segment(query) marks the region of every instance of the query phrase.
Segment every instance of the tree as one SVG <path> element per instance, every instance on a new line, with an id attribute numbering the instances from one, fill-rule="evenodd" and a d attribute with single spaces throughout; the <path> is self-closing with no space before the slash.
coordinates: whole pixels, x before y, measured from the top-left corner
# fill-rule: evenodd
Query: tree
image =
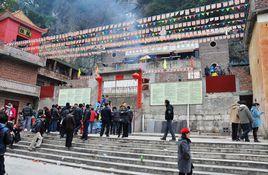
<path id="1" fill-rule="evenodd" d="M 14 10 L 18 9 L 18 4 L 17 0 L 0 0 L 0 13 L 1 13 L 7 10 L 10 11 L 16 11 Z"/>

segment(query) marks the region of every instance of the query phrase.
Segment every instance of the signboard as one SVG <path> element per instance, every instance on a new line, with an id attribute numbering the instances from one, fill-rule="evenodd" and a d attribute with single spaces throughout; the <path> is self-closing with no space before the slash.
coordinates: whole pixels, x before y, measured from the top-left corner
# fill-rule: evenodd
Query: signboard
<path id="1" fill-rule="evenodd" d="M 137 80 L 119 80 L 117 81 L 104 81 L 103 88 L 103 93 L 106 94 L 115 94 L 119 93 L 128 94 L 133 94 L 137 93 L 137 84 L 138 86 Z"/>
<path id="2" fill-rule="evenodd" d="M 18 33 L 29 38 L 33 35 L 32 34 L 30 30 L 31 29 L 28 29 L 24 27 L 19 26 L 21 27 L 19 27 L 19 32 Z"/>
<path id="3" fill-rule="evenodd" d="M 59 94 L 58 104 L 61 106 L 66 106 L 64 105 L 68 102 L 72 105 L 76 104 L 75 103 L 79 104 L 81 103 L 90 104 L 91 94 L 91 88 L 74 88 L 70 89 L 60 89 Z"/>
<path id="4" fill-rule="evenodd" d="M 189 82 L 185 82 L 165 83 L 159 83 L 151 84 L 150 87 L 150 101 L 151 105 L 164 105 L 164 103 L 165 99 L 170 101 L 172 105 L 176 105 L 197 104 L 202 104 L 202 81 L 187 81 Z"/>

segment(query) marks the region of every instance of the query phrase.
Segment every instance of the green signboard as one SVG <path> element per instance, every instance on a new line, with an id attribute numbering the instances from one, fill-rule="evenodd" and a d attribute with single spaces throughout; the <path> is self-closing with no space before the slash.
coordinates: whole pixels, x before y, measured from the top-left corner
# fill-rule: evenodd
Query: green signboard
<path id="1" fill-rule="evenodd" d="M 91 88 L 74 88 L 70 89 L 60 89 L 59 94 L 58 104 L 61 106 L 66 106 L 64 105 L 68 102 L 72 105 L 76 104 L 75 103 L 79 104 L 81 103 L 90 104 L 91 92 Z"/>
<path id="2" fill-rule="evenodd" d="M 202 104 L 202 81 L 189 81 L 187 82 L 166 83 L 157 83 L 151 84 L 150 89 L 151 94 L 150 96 L 151 100 L 150 98 L 151 105 L 164 105 L 164 101 L 167 99 L 168 100 L 174 105 L 198 104 Z"/>

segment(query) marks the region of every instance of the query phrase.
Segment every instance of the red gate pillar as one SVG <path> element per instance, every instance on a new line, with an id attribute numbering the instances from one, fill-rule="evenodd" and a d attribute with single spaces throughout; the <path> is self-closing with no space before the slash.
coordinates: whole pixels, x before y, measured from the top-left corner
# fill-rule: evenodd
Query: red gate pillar
<path id="1" fill-rule="evenodd" d="M 96 77 L 96 81 L 98 82 L 98 94 L 97 101 L 101 101 L 102 95 L 102 82 L 103 78 L 99 75 Z"/>
<path id="2" fill-rule="evenodd" d="M 132 74 L 132 76 L 135 80 L 136 78 L 138 82 L 137 91 L 137 99 L 136 103 L 137 109 L 140 109 L 142 106 L 142 71 L 138 72 L 140 73 L 136 73 Z"/>

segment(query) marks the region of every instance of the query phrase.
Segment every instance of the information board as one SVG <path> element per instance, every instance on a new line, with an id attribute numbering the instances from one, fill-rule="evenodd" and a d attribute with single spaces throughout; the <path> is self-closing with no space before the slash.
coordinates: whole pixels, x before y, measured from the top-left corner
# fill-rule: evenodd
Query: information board
<path id="1" fill-rule="evenodd" d="M 79 104 L 81 103 L 90 104 L 91 92 L 91 88 L 74 88 L 70 89 L 60 89 L 59 94 L 58 104 L 61 106 L 66 106 L 64 105 L 68 102 L 72 105 L 76 104 L 75 103 Z"/>
<path id="2" fill-rule="evenodd" d="M 151 105 L 164 105 L 164 100 L 168 100 L 170 101 L 172 105 L 176 105 L 197 104 L 202 104 L 202 81 L 189 81 L 187 82 L 166 83 L 154 83 L 150 85 L 150 101 Z"/>

